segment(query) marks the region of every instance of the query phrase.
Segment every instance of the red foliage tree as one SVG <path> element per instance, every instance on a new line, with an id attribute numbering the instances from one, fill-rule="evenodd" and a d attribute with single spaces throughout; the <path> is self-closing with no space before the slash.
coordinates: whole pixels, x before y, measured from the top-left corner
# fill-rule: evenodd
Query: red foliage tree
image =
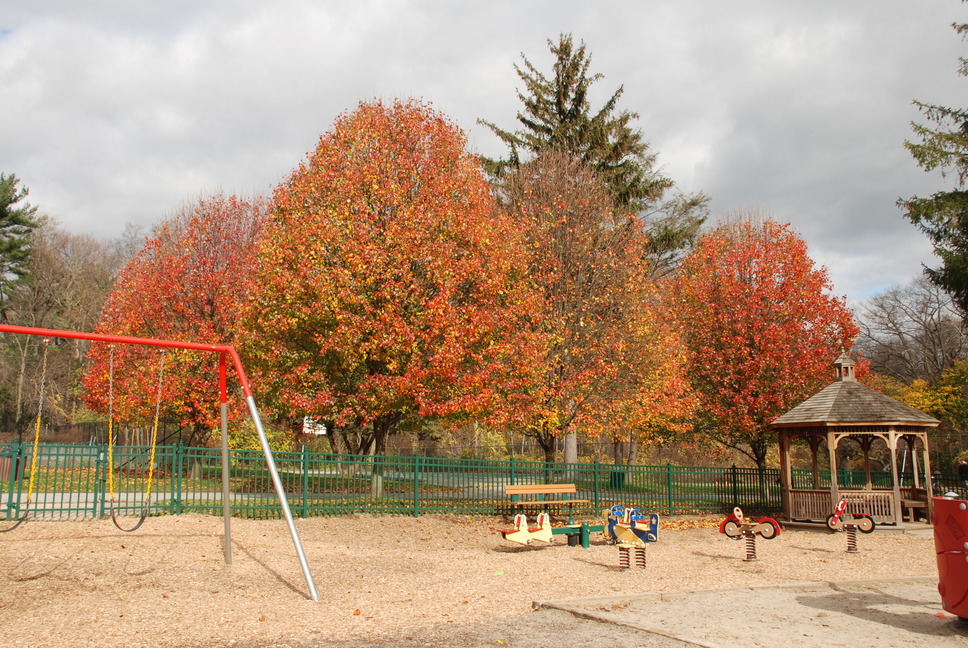
<path id="1" fill-rule="evenodd" d="M 146 242 L 141 252 L 121 271 L 94 331 L 100 333 L 230 345 L 237 343 L 247 276 L 251 271 L 257 243 L 266 221 L 267 202 L 215 195 L 185 207 L 164 222 Z M 216 355 L 183 350 L 167 350 L 161 414 L 175 418 L 191 430 L 194 442 L 203 442 L 218 420 L 217 361 Z M 160 353 L 159 349 L 118 344 L 114 350 L 114 410 L 117 421 L 149 420 L 154 414 Z M 90 366 L 84 379 L 89 407 L 106 413 L 108 405 L 109 346 L 95 343 L 89 353 Z"/>
<path id="2" fill-rule="evenodd" d="M 495 384 L 514 381 L 512 367 L 527 360 L 518 319 L 527 302 L 520 293 L 521 274 L 514 234 L 495 209 L 490 189 L 476 160 L 465 151 L 465 135 L 443 116 L 417 101 L 398 101 L 389 106 L 379 102 L 366 103 L 338 119 L 306 162 L 276 191 L 273 216 L 260 256 L 249 324 L 252 336 L 245 351 L 253 360 L 258 383 L 281 414 L 318 417 L 338 434 L 351 430 L 359 440 L 354 450 L 384 452 L 386 439 L 402 423 L 424 416 L 442 419 L 483 413 L 497 403 Z"/>
<path id="3" fill-rule="evenodd" d="M 701 237 L 697 247 L 685 260 L 672 286 L 673 308 L 690 352 L 689 377 L 701 403 L 700 433 L 715 442 L 744 452 L 763 468 L 773 438 L 765 425 L 832 380 L 831 363 L 843 349 L 849 349 L 858 331 L 844 298 L 831 295 L 832 286 L 824 268 L 815 268 L 804 241 L 788 227 L 752 214 L 727 220 Z"/>

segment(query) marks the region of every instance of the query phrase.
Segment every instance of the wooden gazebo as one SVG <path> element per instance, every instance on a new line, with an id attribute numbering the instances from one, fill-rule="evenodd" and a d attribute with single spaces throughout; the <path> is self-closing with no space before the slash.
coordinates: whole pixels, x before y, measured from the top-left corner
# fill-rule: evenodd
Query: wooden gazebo
<path id="1" fill-rule="evenodd" d="M 792 521 L 825 522 L 841 498 L 847 500 L 849 512 L 871 514 L 877 524 L 900 525 L 907 514 L 914 520 L 918 509 L 924 509 L 929 520 L 932 492 L 928 439 L 928 432 L 939 424 L 937 420 L 858 382 L 854 376 L 855 362 L 843 353 L 835 362 L 836 381 L 772 422 L 769 426 L 778 431 L 779 441 L 782 502 L 787 519 Z M 855 442 L 861 451 L 864 473 L 863 482 L 839 484 L 837 450 L 846 439 Z M 871 467 L 871 450 L 880 439 L 886 446 L 890 468 L 890 484 L 873 482 Z M 807 443 L 811 453 L 811 474 L 795 478 L 791 464 L 791 448 L 798 439 Z M 820 471 L 820 452 L 825 443 L 828 458 L 829 482 Z M 903 483 L 910 470 L 910 482 Z"/>

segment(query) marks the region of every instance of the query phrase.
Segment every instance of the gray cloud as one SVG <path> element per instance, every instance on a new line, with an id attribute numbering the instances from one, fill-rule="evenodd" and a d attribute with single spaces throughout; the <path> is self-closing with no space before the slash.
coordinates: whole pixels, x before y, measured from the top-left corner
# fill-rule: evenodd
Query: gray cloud
<path id="1" fill-rule="evenodd" d="M 941 178 L 921 172 L 901 146 L 918 116 L 912 98 L 964 107 L 964 84 L 954 71 L 964 47 L 949 23 L 968 21 L 966 6 L 955 0 L 782 3 L 754 1 L 472 3 L 371 0 L 317 3 L 296 0 L 140 3 L 108 1 L 78 3 L 64 0 L 7 8 L 0 20 L 0 171 L 16 173 L 31 190 L 31 201 L 71 230 L 113 238 L 130 222 L 149 227 L 188 199 L 215 191 L 265 195 L 298 164 L 336 117 L 366 99 L 415 96 L 427 99 L 467 130 L 473 147 L 492 156 L 501 152 L 497 141 L 475 122 L 479 117 L 513 128 L 519 82 L 512 68 L 522 52 L 545 70 L 552 63 L 544 41 L 566 31 L 585 41 L 593 56 L 593 71 L 603 73 L 599 100 L 623 83 L 623 107 L 640 113 L 640 126 L 659 154 L 665 171 L 686 190 L 710 193 L 716 216 L 732 209 L 759 208 L 789 222 L 806 238 L 815 259 L 829 267 L 836 291 L 854 300 L 917 275 L 921 263 L 934 263 L 927 242 L 901 217 L 896 198 L 942 189 Z"/>

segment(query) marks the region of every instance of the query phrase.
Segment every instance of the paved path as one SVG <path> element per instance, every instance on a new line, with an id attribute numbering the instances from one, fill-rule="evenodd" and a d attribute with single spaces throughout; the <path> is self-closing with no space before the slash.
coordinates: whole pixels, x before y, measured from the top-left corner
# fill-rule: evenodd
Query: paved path
<path id="1" fill-rule="evenodd" d="M 968 624 L 942 611 L 936 578 L 879 581 L 849 581 L 716 590 L 662 592 L 625 596 L 536 602 L 537 608 L 569 612 L 578 617 L 624 627 L 645 646 L 656 645 L 703 646 L 709 648 L 789 645 L 807 648 L 874 646 L 881 648 L 968 648 Z M 666 644 L 648 642 L 661 637 L 674 641 Z"/>
<path id="2" fill-rule="evenodd" d="M 328 641 L 294 644 L 237 644 L 235 648 L 418 648 L 446 646 L 450 648 L 582 648 L 605 647 L 636 648 L 746 648 L 750 647 L 843 648 L 968 648 L 968 624 L 942 611 L 935 578 L 826 582 L 711 590 L 660 592 L 607 597 L 534 602 L 535 612 L 480 625 L 446 625 L 393 637 L 374 637 L 372 641 Z"/>

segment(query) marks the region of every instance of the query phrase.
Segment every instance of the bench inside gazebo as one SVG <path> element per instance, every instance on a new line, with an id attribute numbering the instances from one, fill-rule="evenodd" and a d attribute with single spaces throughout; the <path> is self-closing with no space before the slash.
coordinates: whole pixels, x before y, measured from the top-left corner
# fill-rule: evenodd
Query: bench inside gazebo
<path id="1" fill-rule="evenodd" d="M 906 518 L 915 521 L 922 517 L 929 521 L 932 492 L 928 437 L 928 432 L 939 424 L 937 420 L 856 381 L 854 361 L 844 353 L 835 361 L 836 381 L 774 421 L 770 426 L 778 431 L 781 469 L 781 489 L 784 512 L 788 520 L 823 523 L 834 510 L 840 499 L 846 500 L 849 513 L 870 514 L 877 524 L 901 525 Z M 848 472 L 838 465 L 838 449 L 841 455 L 847 443 L 854 443 L 860 454 L 864 479 L 842 483 L 845 475 L 854 475 L 857 471 Z M 793 471 L 791 453 L 796 442 L 805 442 L 810 451 L 810 470 Z M 889 468 L 888 483 L 876 478 L 871 469 L 871 458 L 874 451 L 886 452 Z"/>

